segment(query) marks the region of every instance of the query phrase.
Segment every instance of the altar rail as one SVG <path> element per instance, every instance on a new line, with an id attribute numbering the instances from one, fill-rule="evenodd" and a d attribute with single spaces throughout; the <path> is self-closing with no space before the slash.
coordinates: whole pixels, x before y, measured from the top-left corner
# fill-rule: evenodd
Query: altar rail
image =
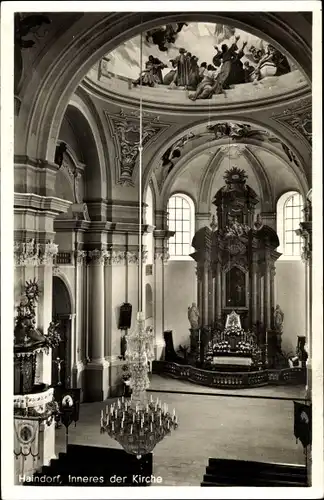
<path id="1" fill-rule="evenodd" d="M 181 365 L 173 362 L 163 361 L 154 361 L 152 368 L 153 373 L 160 374 L 166 374 L 175 378 L 189 381 L 201 385 L 218 388 L 227 388 L 232 389 L 258 387 L 268 385 L 297 385 L 306 383 L 306 369 L 298 367 L 288 368 L 279 370 L 267 369 L 251 372 L 222 372 L 210 371 L 188 365 Z"/>

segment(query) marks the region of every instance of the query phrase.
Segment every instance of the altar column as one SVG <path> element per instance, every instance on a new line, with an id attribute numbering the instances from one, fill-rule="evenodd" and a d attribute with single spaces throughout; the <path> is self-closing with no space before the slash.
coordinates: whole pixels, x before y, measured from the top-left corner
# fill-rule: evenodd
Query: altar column
<path id="1" fill-rule="evenodd" d="M 197 279 L 197 304 L 200 314 L 202 314 L 203 308 L 203 268 L 200 263 L 197 263 L 196 271 Z"/>
<path id="2" fill-rule="evenodd" d="M 221 323 L 222 319 L 222 288 L 221 269 L 221 265 L 219 261 L 216 264 L 216 275 L 215 279 L 216 291 L 216 298 L 215 296 L 216 304 L 216 323 Z"/>
<path id="3" fill-rule="evenodd" d="M 210 325 L 214 326 L 216 322 L 216 316 L 215 312 L 216 308 L 215 300 L 216 292 L 216 279 L 215 275 L 214 270 L 211 266 L 210 268 L 209 277 L 209 282 L 210 280 L 209 286 L 211 291 L 209 295 L 209 301 L 210 321 Z"/>
<path id="4" fill-rule="evenodd" d="M 105 260 L 108 256 L 108 252 L 100 249 L 89 250 L 90 266 L 90 296 L 89 301 L 90 325 L 90 362 L 86 365 L 88 384 L 88 392 L 94 401 L 101 401 L 107 398 L 109 390 L 109 364 L 105 359 L 105 307 L 104 270 L 104 264 Z"/>
<path id="5" fill-rule="evenodd" d="M 257 263 L 255 259 L 253 257 L 251 273 L 252 271 L 252 291 L 251 289 L 252 297 L 252 324 L 255 325 L 259 317 L 258 310 L 258 274 Z"/>
<path id="6" fill-rule="evenodd" d="M 264 309 L 264 323 L 265 329 L 269 329 L 271 326 L 271 319 L 270 298 L 270 264 L 268 260 L 265 265 L 264 284 L 264 299 L 263 303 Z"/>
<path id="7" fill-rule="evenodd" d="M 208 326 L 209 318 L 209 311 L 208 307 L 209 303 L 209 273 L 210 263 L 207 259 L 204 261 L 203 272 L 203 300 L 202 317 L 203 323 L 202 321 L 202 326 Z"/>
<path id="8" fill-rule="evenodd" d="M 275 299 L 274 295 L 275 293 L 275 287 L 274 282 L 276 273 L 275 264 L 272 260 L 270 268 L 270 310 L 271 314 L 270 321 L 270 325 L 271 329 L 274 329 L 274 317 L 275 303 L 274 305 Z"/>

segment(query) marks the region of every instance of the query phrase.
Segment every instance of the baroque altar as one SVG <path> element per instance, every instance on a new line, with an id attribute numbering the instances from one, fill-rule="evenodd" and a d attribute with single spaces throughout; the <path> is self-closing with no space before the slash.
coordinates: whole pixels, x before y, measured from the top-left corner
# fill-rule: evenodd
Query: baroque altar
<path id="1" fill-rule="evenodd" d="M 247 176 L 244 170 L 233 167 L 224 174 L 225 185 L 216 194 L 213 201 L 217 208 L 217 224 L 212 224 L 213 227 L 204 227 L 197 231 L 192 242 L 195 252 L 190 255 L 197 262 L 197 272 L 198 308 L 201 313 L 201 327 L 215 329 L 224 326 L 226 316 L 234 309 L 240 316 L 244 330 L 254 330 L 259 344 L 265 344 L 265 332 L 273 329 L 275 263 L 281 254 L 275 250 L 279 245 L 279 240 L 275 231 L 263 223 L 260 215 L 254 213 L 259 202 L 256 192 L 246 183 Z"/>

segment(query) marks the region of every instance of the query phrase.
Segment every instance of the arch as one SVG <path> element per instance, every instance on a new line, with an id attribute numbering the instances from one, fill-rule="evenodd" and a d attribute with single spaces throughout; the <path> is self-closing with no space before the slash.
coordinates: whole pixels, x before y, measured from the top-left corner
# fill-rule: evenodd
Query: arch
<path id="1" fill-rule="evenodd" d="M 170 258 L 172 260 L 183 260 L 190 259 L 189 255 L 191 252 L 191 243 L 195 233 L 195 205 L 193 199 L 183 192 L 177 192 L 172 194 L 167 202 L 168 222 L 169 231 L 175 231 L 175 235 L 168 239 L 168 246 Z"/>
<path id="2" fill-rule="evenodd" d="M 277 232 L 279 239 L 279 246 L 278 251 L 282 253 L 281 260 L 300 260 L 301 256 L 301 246 L 302 242 L 301 237 L 296 235 L 295 232 L 299 227 L 299 224 L 302 220 L 302 208 L 298 211 L 296 225 L 295 230 L 292 225 L 290 230 L 293 234 L 293 240 L 296 245 L 298 245 L 299 249 L 298 253 L 295 256 L 294 253 L 287 252 L 286 237 L 286 212 L 287 202 L 292 199 L 295 195 L 299 195 L 301 198 L 301 207 L 303 206 L 303 202 L 304 198 L 299 192 L 295 191 L 286 191 L 278 198 L 276 207 L 277 215 Z"/>
<path id="3" fill-rule="evenodd" d="M 101 148 L 101 139 L 98 133 L 94 129 L 93 120 L 78 100 L 74 98 L 70 102 L 66 110 L 67 119 L 73 124 L 73 128 L 80 144 L 80 152 L 82 156 L 82 162 L 86 165 L 84 171 L 85 199 L 86 200 L 107 198 L 107 180 L 105 163 L 98 148 Z"/>
<path id="4" fill-rule="evenodd" d="M 308 192 L 309 188 L 305 174 L 295 165 L 288 164 L 284 154 L 272 145 L 252 139 L 248 139 L 239 142 L 239 144 L 248 146 L 249 144 L 260 147 L 271 153 L 285 163 L 292 171 L 296 178 L 301 190 L 304 195 Z M 189 161 L 193 160 L 197 156 L 206 150 L 206 144 L 202 144 L 181 157 L 177 164 L 176 168 L 174 168 L 167 178 L 163 187 L 161 195 L 163 199 L 167 199 L 169 197 L 172 187 L 172 185 L 176 177 L 185 170 Z M 208 143 L 208 149 L 223 145 L 228 145 L 228 139 L 217 139 Z M 206 189 L 211 188 L 211 184 L 206 184 L 206 180 L 205 178 L 204 193 L 204 197 L 206 194 Z M 220 154 L 218 161 L 221 161 L 223 155 Z"/>
<path id="5" fill-rule="evenodd" d="M 59 307 L 59 313 L 64 314 L 74 314 L 75 310 L 74 300 L 71 287 L 69 282 L 66 276 L 60 271 L 59 274 L 53 275 L 53 301 L 55 297 L 59 297 L 57 303 Z M 53 306 L 53 316 L 54 314 L 54 308 Z"/>
<path id="6" fill-rule="evenodd" d="M 259 185 L 260 192 L 262 195 L 262 205 L 268 204 L 267 211 L 271 210 L 275 207 L 273 206 L 274 202 L 273 193 L 270 181 L 264 167 L 261 162 L 250 149 L 246 147 L 243 152 L 243 156 L 247 159 L 256 177 L 257 181 Z"/>
<path id="7" fill-rule="evenodd" d="M 310 187 L 311 179 L 311 173 L 306 167 L 304 159 L 296 149 L 293 143 L 274 128 L 272 126 L 256 120 L 242 116 L 227 115 L 211 122 L 210 124 L 226 122 L 238 122 L 256 126 L 274 135 L 278 140 L 287 145 L 290 150 L 294 153 L 302 168 L 298 168 L 295 164 L 287 163 L 287 159 L 283 151 L 280 150 L 271 144 L 251 138 L 247 138 L 241 141 L 232 140 L 233 144 L 238 143 L 242 145 L 254 145 L 263 148 L 276 156 L 286 164 L 293 172 L 303 193 L 306 194 Z M 207 119 L 202 119 L 189 125 L 182 127 L 165 141 L 161 145 L 152 156 L 152 160 L 148 162 L 143 177 L 143 181 L 144 187 L 148 183 L 152 172 L 158 167 L 162 154 L 184 135 L 195 131 L 196 128 L 207 123 Z M 175 178 L 185 166 L 185 164 L 207 149 L 207 144 L 201 144 L 181 157 L 177 163 L 177 165 L 166 179 L 161 194 L 164 200 L 170 192 L 170 188 Z M 222 138 L 213 140 L 208 142 L 208 148 L 224 145 L 228 145 L 228 138 Z"/>
<path id="8" fill-rule="evenodd" d="M 122 12 L 105 15 L 98 13 L 71 16 L 70 27 L 60 35 L 41 59 L 31 78 L 22 90 L 24 96 L 21 108 L 18 129 L 22 136 L 23 154 L 33 157 L 53 160 L 60 122 L 73 91 L 96 61 L 123 42 L 139 33 L 158 25 L 180 21 L 213 22 L 232 25 L 249 32 L 271 43 L 283 53 L 292 59 L 311 82 L 312 53 L 311 48 L 311 32 L 308 20 L 298 13 L 270 13 L 260 12 L 257 17 L 254 12 L 233 12 L 220 14 L 211 12 L 164 12 L 126 13 Z"/>
<path id="9" fill-rule="evenodd" d="M 53 287 L 52 294 L 53 298 L 52 303 L 52 316 L 54 321 L 59 323 L 59 328 L 61 336 L 61 340 L 57 346 L 52 349 L 52 384 L 56 385 L 61 382 L 64 385 L 71 381 L 71 360 L 72 338 L 72 297 L 67 280 L 61 274 L 60 276 L 54 275 L 53 278 Z"/>

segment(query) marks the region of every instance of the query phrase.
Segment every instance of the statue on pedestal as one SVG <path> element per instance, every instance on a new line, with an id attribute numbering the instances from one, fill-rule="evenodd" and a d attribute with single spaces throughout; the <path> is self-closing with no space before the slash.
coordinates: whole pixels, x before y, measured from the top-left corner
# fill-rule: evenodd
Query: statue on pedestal
<path id="1" fill-rule="evenodd" d="M 279 305 L 276 305 L 276 307 L 274 311 L 274 327 L 277 334 L 277 346 L 278 352 L 281 352 L 282 335 L 283 331 L 284 314 Z"/>
<path id="2" fill-rule="evenodd" d="M 188 307 L 188 317 L 190 324 L 192 330 L 196 330 L 199 329 L 200 323 L 200 314 L 198 309 L 196 303 L 193 302 L 192 304 L 193 305 Z"/>
<path id="3" fill-rule="evenodd" d="M 282 333 L 283 330 L 284 314 L 279 305 L 276 305 L 276 307 L 274 313 L 274 323 L 275 329 L 278 333 Z"/>

